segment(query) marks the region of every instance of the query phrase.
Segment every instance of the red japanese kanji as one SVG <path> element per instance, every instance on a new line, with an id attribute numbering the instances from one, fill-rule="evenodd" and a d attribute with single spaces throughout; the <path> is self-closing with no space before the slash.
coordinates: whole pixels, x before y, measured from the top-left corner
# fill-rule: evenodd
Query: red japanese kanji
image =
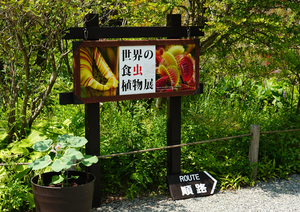
<path id="1" fill-rule="evenodd" d="M 138 66 L 134 67 L 134 71 L 133 75 L 135 76 L 136 75 L 142 75 L 142 67 L 137 64 L 137 65 Z"/>

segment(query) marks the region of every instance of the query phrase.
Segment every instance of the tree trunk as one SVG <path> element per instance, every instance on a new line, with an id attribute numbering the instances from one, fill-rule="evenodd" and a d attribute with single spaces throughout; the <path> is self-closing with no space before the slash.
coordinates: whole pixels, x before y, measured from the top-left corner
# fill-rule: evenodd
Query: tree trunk
<path id="1" fill-rule="evenodd" d="M 184 18 L 184 26 L 189 26 L 190 15 L 189 12 L 190 11 L 189 8 L 191 8 L 191 5 L 190 0 L 187 1 L 187 6 L 188 10 L 186 12 Z"/>
<path id="2" fill-rule="evenodd" d="M 299 114 L 300 104 L 300 96 L 299 94 L 298 101 L 296 111 L 296 115 Z M 298 92 L 300 95 L 300 84 L 298 88 Z"/>
<path id="3" fill-rule="evenodd" d="M 3 111 L 7 111 L 9 103 L 9 89 L 5 78 L 4 69 L 4 64 L 2 60 L 0 60 L 0 71 L 4 70 L 3 71 L 3 73 L 0 72 L 0 89 L 1 95 L 0 95 L 2 107 Z M 2 86 L 2 90 L 1 88 Z"/>
<path id="4" fill-rule="evenodd" d="M 8 143 L 12 143 L 14 141 L 15 127 L 15 103 L 13 99 L 12 99 L 9 105 L 8 118 Z"/>
<path id="5" fill-rule="evenodd" d="M 13 65 L 11 63 L 10 67 L 11 79 L 11 93 L 12 99 L 11 97 L 9 102 L 8 109 L 8 143 L 10 143 L 14 141 L 16 129 L 15 125 L 16 123 L 16 103 L 18 95 L 18 89 L 17 84 L 15 78 L 15 73 L 16 73 Z"/>
<path id="6" fill-rule="evenodd" d="M 21 119 L 21 125 L 20 134 L 20 138 L 23 138 L 25 134 L 25 128 L 27 124 L 26 120 L 27 112 L 27 106 L 29 98 L 29 94 L 28 89 L 29 78 L 30 72 L 29 73 L 30 68 L 29 61 L 29 56 L 23 44 L 22 38 L 23 37 L 18 34 L 16 34 L 16 39 L 20 50 L 23 56 L 24 67 L 25 71 L 25 78 L 23 86 L 23 90 L 24 94 L 22 106 Z"/>

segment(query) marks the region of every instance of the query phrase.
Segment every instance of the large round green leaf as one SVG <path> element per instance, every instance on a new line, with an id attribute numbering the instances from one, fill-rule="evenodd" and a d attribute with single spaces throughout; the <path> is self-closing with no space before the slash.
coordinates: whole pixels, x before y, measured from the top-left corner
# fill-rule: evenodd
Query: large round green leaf
<path id="1" fill-rule="evenodd" d="M 68 158 L 62 158 L 60 159 L 56 159 L 51 166 L 52 169 L 56 172 L 60 172 L 61 170 L 65 170 L 70 168 L 72 165 L 73 164 L 72 159 Z"/>
<path id="2" fill-rule="evenodd" d="M 28 167 L 34 169 L 32 170 L 37 170 L 42 169 L 48 166 L 52 161 L 50 156 L 48 155 L 45 156 L 39 159 L 34 160 L 33 162 L 28 164 Z"/>
<path id="3" fill-rule="evenodd" d="M 86 166 L 91 166 L 93 164 L 98 162 L 98 158 L 96 156 L 84 155 L 84 160 L 82 160 L 82 164 Z"/>
<path id="4" fill-rule="evenodd" d="M 68 142 L 70 147 L 72 147 L 76 148 L 84 146 L 87 142 L 88 142 L 86 138 L 82 137 L 74 137 L 70 138 L 66 141 Z"/>
<path id="5" fill-rule="evenodd" d="M 43 152 L 48 150 L 50 148 L 53 141 L 50 139 L 46 140 L 45 140 L 37 142 L 33 145 L 33 149 L 37 151 Z"/>
<path id="6" fill-rule="evenodd" d="M 84 158 L 83 154 L 79 151 L 73 148 L 69 148 L 71 149 L 67 149 L 63 156 L 63 157 L 73 159 L 79 160 Z"/>
<path id="7" fill-rule="evenodd" d="M 59 135 L 56 140 L 56 141 L 61 142 L 65 142 L 69 139 L 73 137 L 72 135 L 65 134 L 63 135 Z"/>

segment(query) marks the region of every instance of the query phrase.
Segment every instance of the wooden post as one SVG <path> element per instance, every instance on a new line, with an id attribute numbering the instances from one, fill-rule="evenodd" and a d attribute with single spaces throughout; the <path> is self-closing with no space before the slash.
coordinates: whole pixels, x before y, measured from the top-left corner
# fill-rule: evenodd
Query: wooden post
<path id="1" fill-rule="evenodd" d="M 250 131 L 253 135 L 251 139 L 250 140 L 249 157 L 249 161 L 251 166 L 253 163 L 257 163 L 256 164 L 253 171 L 252 178 L 252 179 L 256 180 L 257 178 L 257 171 L 258 163 L 259 145 L 260 129 L 260 125 L 251 125 Z"/>
<path id="2" fill-rule="evenodd" d="M 86 144 L 86 154 L 91 155 L 100 156 L 100 120 L 99 103 L 91 103 L 89 104 L 85 104 L 85 136 L 89 142 Z M 93 207 L 99 207 L 101 204 L 101 199 L 100 176 L 100 160 L 98 163 L 94 164 L 85 170 L 96 176 L 94 191 L 93 202 Z M 85 27 L 99 27 L 99 18 L 98 14 L 88 14 L 85 18 Z"/>
<path id="3" fill-rule="evenodd" d="M 181 96 L 177 96 L 179 97 L 168 97 L 167 106 L 167 146 L 179 144 L 181 143 Z M 181 148 L 180 147 L 176 148 L 172 148 L 167 150 L 167 175 L 178 174 L 182 173 L 181 172 Z M 175 27 L 176 26 L 181 26 L 181 15 L 179 14 L 174 15 L 170 14 L 167 17 L 167 25 Z"/>

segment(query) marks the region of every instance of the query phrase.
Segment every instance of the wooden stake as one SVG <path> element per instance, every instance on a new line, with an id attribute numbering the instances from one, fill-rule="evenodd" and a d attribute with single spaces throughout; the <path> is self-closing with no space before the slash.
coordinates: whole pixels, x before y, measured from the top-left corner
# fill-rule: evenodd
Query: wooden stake
<path id="1" fill-rule="evenodd" d="M 258 163 L 259 145 L 260 129 L 260 125 L 252 125 L 251 124 L 250 131 L 253 135 L 251 139 L 250 140 L 249 157 L 249 161 L 251 166 L 254 162 L 255 164 L 255 165 L 252 176 L 252 179 L 256 180 L 257 178 L 257 171 Z"/>

